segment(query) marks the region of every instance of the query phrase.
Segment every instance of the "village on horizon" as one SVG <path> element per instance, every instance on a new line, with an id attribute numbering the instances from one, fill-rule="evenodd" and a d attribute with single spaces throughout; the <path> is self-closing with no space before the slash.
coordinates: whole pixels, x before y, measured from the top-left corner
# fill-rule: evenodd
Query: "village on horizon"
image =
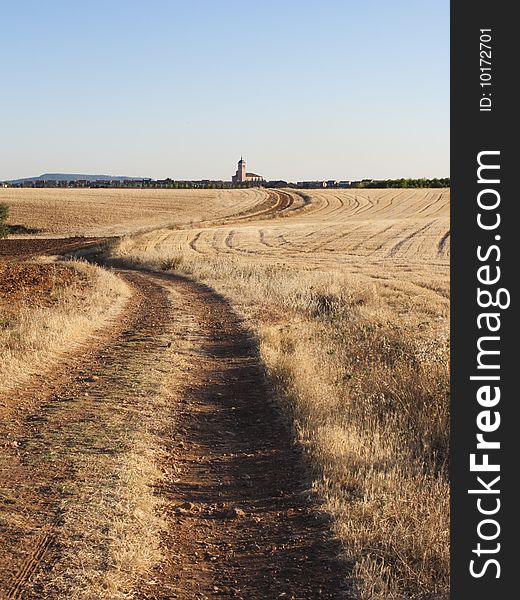
<path id="1" fill-rule="evenodd" d="M 228 181 L 204 179 L 200 180 L 185 180 L 142 178 L 119 176 L 52 173 L 48 173 L 38 176 L 4 181 L 0 181 L 0 187 L 49 188 L 172 188 L 206 188 L 285 187 L 309 189 L 316 188 L 347 188 L 426 187 L 450 187 L 450 178 L 418 178 L 343 180 L 318 180 L 291 182 L 283 180 L 267 180 L 261 175 L 246 170 L 246 162 L 242 156 L 238 162 L 236 173 Z"/>

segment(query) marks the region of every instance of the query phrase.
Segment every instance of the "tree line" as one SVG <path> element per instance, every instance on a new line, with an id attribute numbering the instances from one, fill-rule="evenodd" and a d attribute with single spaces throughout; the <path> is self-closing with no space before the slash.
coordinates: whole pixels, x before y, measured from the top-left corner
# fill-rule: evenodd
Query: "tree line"
<path id="1" fill-rule="evenodd" d="M 365 181 L 352 182 L 352 187 L 357 188 L 439 188 L 450 187 L 450 177 L 445 178 L 405 178 L 381 180 L 363 180 Z"/>

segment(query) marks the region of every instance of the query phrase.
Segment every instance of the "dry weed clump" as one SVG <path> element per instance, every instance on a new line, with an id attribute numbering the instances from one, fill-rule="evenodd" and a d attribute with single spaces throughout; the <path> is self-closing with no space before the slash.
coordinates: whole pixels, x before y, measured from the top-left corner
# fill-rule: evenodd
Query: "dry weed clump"
<path id="1" fill-rule="evenodd" d="M 114 259 L 159 269 L 171 266 L 205 282 L 230 298 L 246 317 L 258 336 L 262 357 L 295 428 L 296 435 L 308 454 L 317 490 L 323 495 L 349 561 L 353 564 L 352 580 L 362 600 L 388 600 L 446 598 L 448 593 L 449 554 L 448 415 L 449 369 L 448 365 L 449 337 L 447 313 L 425 308 L 413 299 L 399 298 L 398 312 L 381 283 L 341 271 L 302 270 L 231 256 L 192 255 L 188 250 L 169 255 L 149 244 L 144 250 L 138 238 L 125 238 L 111 251 Z"/>
<path id="2" fill-rule="evenodd" d="M 4 393 L 26 381 L 35 373 L 42 374 L 63 357 L 63 353 L 78 347 L 88 335 L 104 326 L 119 313 L 130 296 L 130 290 L 126 284 L 112 273 L 80 261 L 71 261 L 66 265 L 76 271 L 76 277 L 70 278 L 70 268 L 64 278 L 60 265 L 56 265 L 56 272 L 50 289 L 35 285 L 27 296 L 8 301 L 0 299 L 0 306 L 3 316 L 0 328 L 0 393 Z M 33 270 L 33 265 L 26 265 L 29 271 Z M 47 293 L 40 298 L 42 290 Z"/>

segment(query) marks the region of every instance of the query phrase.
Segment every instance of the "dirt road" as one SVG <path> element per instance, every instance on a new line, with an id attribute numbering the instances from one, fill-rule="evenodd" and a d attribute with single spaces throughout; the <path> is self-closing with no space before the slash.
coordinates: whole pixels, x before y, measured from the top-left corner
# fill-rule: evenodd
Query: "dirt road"
<path id="1" fill-rule="evenodd" d="M 339 547 L 330 534 L 329 523 L 309 489 L 311 485 L 299 449 L 293 444 L 290 429 L 274 402 L 253 340 L 228 303 L 211 289 L 179 276 L 132 271 L 119 271 L 135 290 L 133 305 L 118 323 L 91 343 L 81 355 L 64 359 L 63 370 L 9 398 L 1 399 L 0 462 L 1 521 L 0 598 L 181 598 L 306 599 L 347 597 L 344 586 L 345 566 L 338 561 Z M 148 473 L 156 479 L 143 485 L 139 481 Z M 154 521 L 159 508 L 163 524 Z"/>

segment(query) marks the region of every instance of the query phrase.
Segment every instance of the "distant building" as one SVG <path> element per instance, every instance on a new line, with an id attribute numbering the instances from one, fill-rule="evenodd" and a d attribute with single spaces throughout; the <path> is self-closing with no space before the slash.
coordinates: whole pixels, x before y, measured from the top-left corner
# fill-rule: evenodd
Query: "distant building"
<path id="1" fill-rule="evenodd" d="M 327 186 L 327 182 L 323 181 L 301 181 L 296 183 L 297 187 L 304 188 L 326 188 Z"/>
<path id="2" fill-rule="evenodd" d="M 254 173 L 246 172 L 246 165 L 245 161 L 242 157 L 238 163 L 238 167 L 236 172 L 234 176 L 232 176 L 232 183 L 253 182 L 260 182 L 265 181 L 263 177 Z"/>

